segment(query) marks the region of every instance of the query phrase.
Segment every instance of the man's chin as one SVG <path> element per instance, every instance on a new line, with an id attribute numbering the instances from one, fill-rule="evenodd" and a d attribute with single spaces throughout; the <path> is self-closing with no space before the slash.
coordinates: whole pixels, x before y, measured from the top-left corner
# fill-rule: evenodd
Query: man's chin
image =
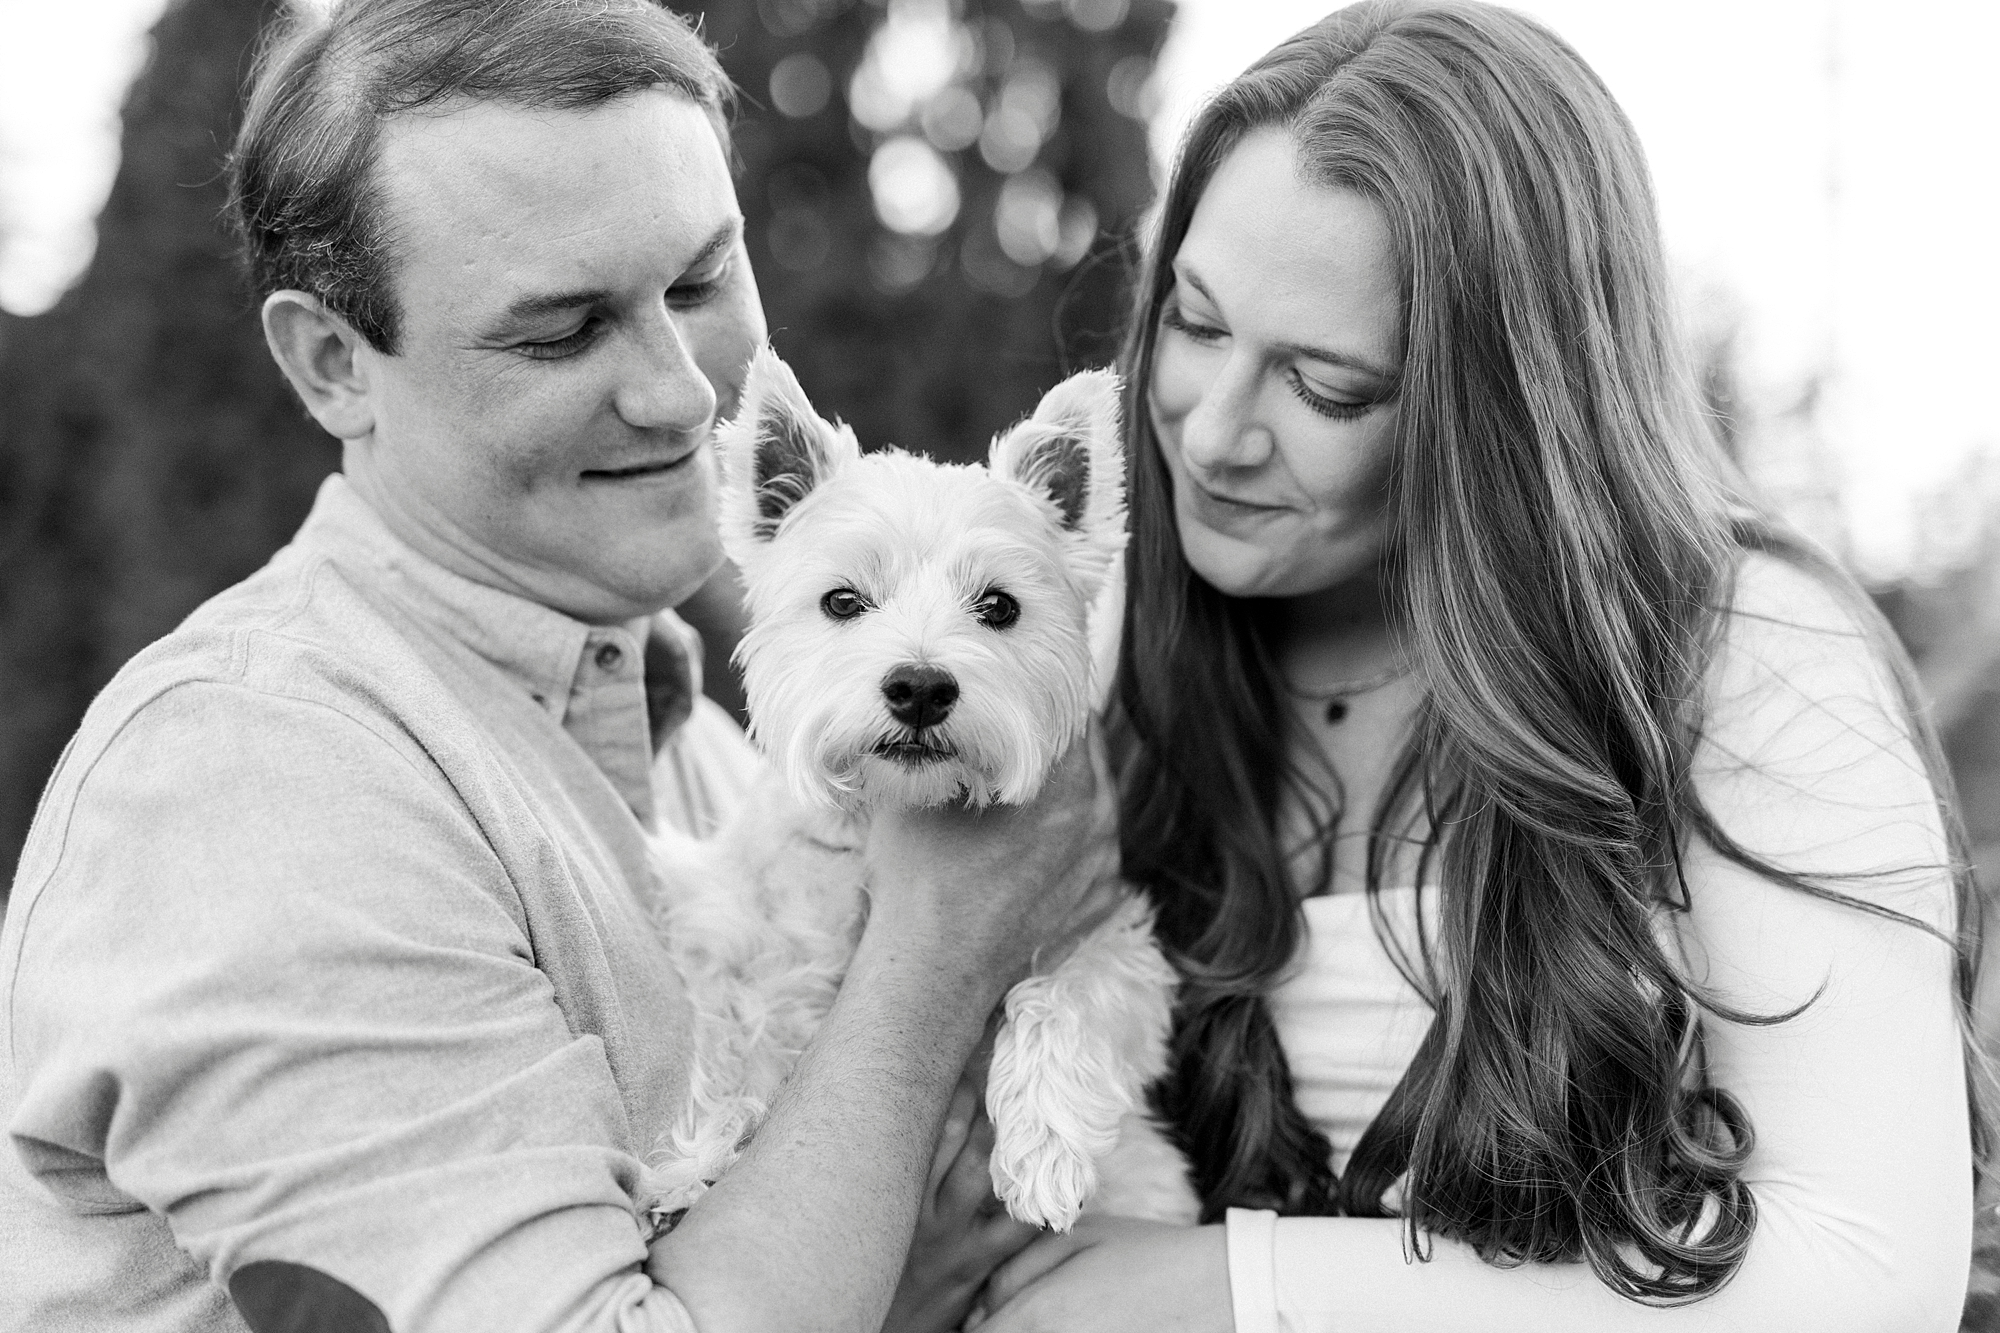
<path id="1" fill-rule="evenodd" d="M 540 579 L 540 595 L 533 598 L 584 623 L 606 625 L 623 624 L 679 605 L 696 594 L 723 565 L 720 547 L 711 540 L 694 553 L 683 549 L 667 554 L 634 551 L 628 558 L 610 562 L 579 563 Z"/>

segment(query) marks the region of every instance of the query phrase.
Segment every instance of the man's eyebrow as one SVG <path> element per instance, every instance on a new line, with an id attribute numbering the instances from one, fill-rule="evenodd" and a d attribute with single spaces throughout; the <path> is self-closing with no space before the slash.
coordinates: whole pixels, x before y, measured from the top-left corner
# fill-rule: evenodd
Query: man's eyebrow
<path id="1" fill-rule="evenodd" d="M 704 244 L 687 266 L 685 271 L 698 268 L 733 243 L 741 233 L 744 221 L 741 215 L 732 215 Z"/>
<path id="2" fill-rule="evenodd" d="M 509 322 L 526 321 L 542 316 L 597 305 L 609 299 L 610 292 L 600 289 L 582 289 L 523 297 L 510 304 L 504 315 Z"/>
<path id="3" fill-rule="evenodd" d="M 1279 344 L 1280 349 L 1294 355 L 1356 370 L 1391 384 L 1398 380 L 1400 374 L 1357 354 L 1338 351 L 1305 343 L 1288 342 Z M 1176 278 L 1190 285 L 1219 310 L 1220 304 L 1203 280 L 1190 269 L 1176 265 Z"/>
<path id="4" fill-rule="evenodd" d="M 520 297 L 508 306 L 504 318 L 510 322 L 524 322 L 543 316 L 599 305 L 611 299 L 611 293 L 603 289 L 578 289 Z M 699 268 L 735 241 L 742 229 L 743 221 L 740 216 L 734 216 L 720 227 L 695 254 L 684 271 Z"/>

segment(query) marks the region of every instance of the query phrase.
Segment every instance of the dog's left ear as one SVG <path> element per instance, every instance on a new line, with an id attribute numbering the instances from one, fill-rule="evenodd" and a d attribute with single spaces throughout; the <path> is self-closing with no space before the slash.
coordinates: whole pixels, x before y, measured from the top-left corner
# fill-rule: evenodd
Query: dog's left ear
<path id="1" fill-rule="evenodd" d="M 1033 415 L 994 440 L 988 466 L 995 475 L 1015 481 L 1053 505 L 1058 524 L 1075 539 L 1075 554 L 1083 559 L 1091 584 L 1101 581 L 1106 565 L 1125 545 L 1124 462 L 1120 428 L 1121 380 L 1112 370 L 1078 372 L 1046 393 Z"/>
<path id="2" fill-rule="evenodd" d="M 720 527 L 726 551 L 739 566 L 747 568 L 773 537 L 785 516 L 809 493 L 842 466 L 861 457 L 858 444 L 850 428 L 827 421 L 814 410 L 788 365 L 767 344 L 752 357 L 736 417 L 716 427 L 716 440 L 722 475 Z"/>

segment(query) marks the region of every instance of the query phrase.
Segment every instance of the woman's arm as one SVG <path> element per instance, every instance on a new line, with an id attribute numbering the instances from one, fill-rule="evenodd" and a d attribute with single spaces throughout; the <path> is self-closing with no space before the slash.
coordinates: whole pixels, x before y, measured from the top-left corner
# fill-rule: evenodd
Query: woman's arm
<path id="1" fill-rule="evenodd" d="M 1688 1306 L 1659 1310 L 1617 1297 L 1581 1265 L 1494 1268 L 1458 1243 L 1435 1241 L 1430 1263 L 1408 1261 L 1398 1221 L 1234 1216 L 1226 1257 L 1237 1332 L 1443 1333 L 1678 1328 L 1875 1333 L 1956 1328 L 1969 1259 L 1972 1180 L 1963 1060 L 1953 998 L 1951 948 L 1923 931 L 1775 884 L 1703 847 L 1687 863 L 1692 909 L 1680 923 L 1691 977 L 1730 1003 L 1769 1013 L 1812 1002 L 1796 1019 L 1762 1028 L 1706 1021 L 1713 1080 L 1740 1099 L 1758 1138 L 1743 1173 L 1758 1202 L 1758 1225 L 1742 1269 L 1722 1291 Z M 1886 872 L 1835 886 L 1950 932 L 1954 921 L 1944 842 L 1930 784 L 1904 725 L 1891 683 L 1851 616 L 1809 577 L 1764 558 L 1747 567 L 1730 631 L 1712 673 L 1708 736 L 1695 776 L 1711 812 L 1744 847 L 1796 872 Z M 1163 1243 L 1112 1228 L 997 1314 L 989 1333 L 1063 1327 L 1065 1316 L 1088 1310 L 1092 1329 L 1169 1327 L 1146 1304 L 1147 1279 L 1128 1263 Z M 1214 1227 L 1190 1235 L 1176 1252 L 1182 1272 L 1221 1243 Z M 1015 1261 L 1016 1274 L 1048 1261 L 1031 1250 Z"/>

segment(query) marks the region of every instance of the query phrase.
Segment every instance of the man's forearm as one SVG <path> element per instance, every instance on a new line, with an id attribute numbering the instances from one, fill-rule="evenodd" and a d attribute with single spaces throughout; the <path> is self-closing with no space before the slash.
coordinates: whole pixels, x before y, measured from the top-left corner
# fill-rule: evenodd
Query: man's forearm
<path id="1" fill-rule="evenodd" d="M 869 948 L 865 941 L 831 1012 L 803 1055 L 749 1148 L 654 1252 L 654 1276 L 680 1298 L 703 1333 L 769 1333 L 798 1330 L 874 1333 L 888 1310 L 911 1235 L 940 1126 L 962 1069 L 980 1036 L 992 998 L 961 972 Z"/>

